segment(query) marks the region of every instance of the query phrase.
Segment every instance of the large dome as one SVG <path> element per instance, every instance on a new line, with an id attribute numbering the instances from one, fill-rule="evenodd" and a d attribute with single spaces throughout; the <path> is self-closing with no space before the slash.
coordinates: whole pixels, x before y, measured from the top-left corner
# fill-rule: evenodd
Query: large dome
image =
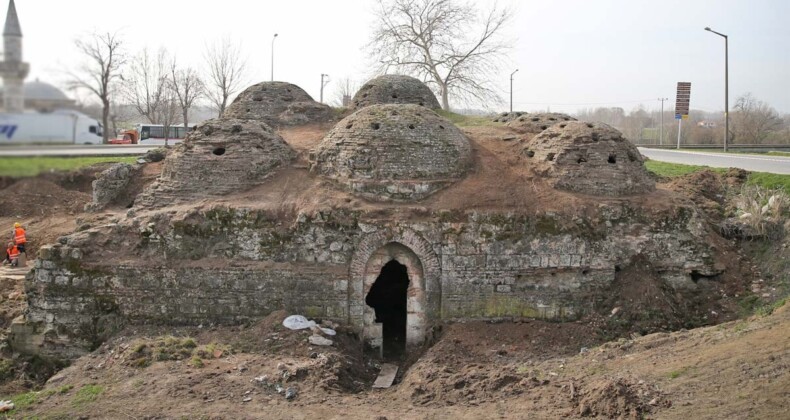
<path id="1" fill-rule="evenodd" d="M 300 87 L 290 83 L 282 82 L 262 82 L 248 88 L 240 94 L 226 110 L 223 116 L 229 118 L 263 121 L 273 126 L 307 124 L 305 123 L 328 121 L 333 117 L 332 111 L 329 106 L 314 101 L 312 97 Z"/>
<path id="2" fill-rule="evenodd" d="M 549 178 L 555 188 L 593 195 L 616 196 L 644 193 L 654 189 L 655 185 L 644 166 L 643 159 L 636 147 L 617 130 L 605 124 L 570 121 L 557 124 L 548 128 L 536 136 L 523 147 L 522 155 L 531 160 L 537 170 Z"/>
<path id="3" fill-rule="evenodd" d="M 70 101 L 72 100 L 59 89 L 51 84 L 35 80 L 35 81 L 24 83 L 24 95 L 26 99 L 56 101 Z"/>
<path id="4" fill-rule="evenodd" d="M 385 104 L 366 107 L 340 121 L 310 154 L 311 171 L 322 175 L 337 182 L 351 191 L 376 200 L 419 200 L 456 181 L 466 173 L 471 161 L 471 147 L 467 138 L 450 122 L 430 110 L 418 105 L 402 104 Z"/>
<path id="5" fill-rule="evenodd" d="M 440 106 L 433 92 L 423 83 L 417 79 L 409 76 L 399 75 L 384 75 L 373 79 L 364 84 L 355 95 L 352 101 L 353 108 L 357 109 L 376 104 L 385 104 L 389 103 L 398 104 L 412 104 L 424 106 L 433 109 L 439 109 Z"/>
<path id="6" fill-rule="evenodd" d="M 576 121 L 576 119 L 565 114 L 557 113 L 541 113 L 529 114 L 525 113 L 514 118 L 507 119 L 507 126 L 519 132 L 537 134 L 558 123 L 572 121 Z"/>

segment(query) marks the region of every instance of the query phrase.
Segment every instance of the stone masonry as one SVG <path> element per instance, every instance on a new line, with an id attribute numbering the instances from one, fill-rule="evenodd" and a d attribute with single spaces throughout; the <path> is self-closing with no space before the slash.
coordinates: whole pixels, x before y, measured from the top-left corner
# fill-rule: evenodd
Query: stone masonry
<path id="1" fill-rule="evenodd" d="M 333 117 L 333 113 L 330 107 L 317 102 L 301 88 L 293 84 L 282 82 L 264 82 L 251 86 L 241 93 L 226 110 L 222 117 L 259 121 L 274 127 L 296 125 L 309 123 L 330 121 Z"/>
<path id="2" fill-rule="evenodd" d="M 471 147 L 466 137 L 450 122 L 428 109 L 418 105 L 396 104 L 385 104 L 366 107 L 345 118 L 336 125 L 310 155 L 311 171 L 333 180 L 352 192 L 377 200 L 419 200 L 457 180 L 465 174 L 471 163 Z"/>
<path id="3" fill-rule="evenodd" d="M 295 156 L 295 152 L 266 123 L 244 120 L 223 118 L 211 120 L 203 123 L 167 155 L 160 178 L 139 196 L 135 204 L 146 206 L 160 206 L 175 201 L 223 195 L 233 192 L 242 191 L 262 182 L 277 168 L 291 161 Z"/>
<path id="4" fill-rule="evenodd" d="M 526 114 L 526 113 L 515 118 L 511 118 L 508 120 L 506 125 L 518 132 L 523 133 L 530 133 L 534 134 L 539 133 L 554 125 L 562 122 L 575 121 L 576 119 L 565 114 L 555 113 L 546 113 Z"/>
<path id="5" fill-rule="evenodd" d="M 373 79 L 364 84 L 354 96 L 352 100 L 352 105 L 354 109 L 359 109 L 376 104 L 411 104 L 423 106 L 432 109 L 440 109 L 441 107 L 433 92 L 423 83 L 417 79 L 409 76 L 401 75 L 384 75 Z"/>
<path id="6" fill-rule="evenodd" d="M 524 146 L 522 153 L 542 176 L 549 177 L 555 188 L 592 195 L 617 196 L 645 193 L 655 189 L 655 183 L 645 169 L 642 156 L 634 145 L 624 138 L 620 132 L 605 124 L 570 121 L 558 124 L 549 128 L 536 136 Z"/>
<path id="7" fill-rule="evenodd" d="M 142 171 L 142 166 L 137 164 L 117 163 L 112 166 L 98 175 L 92 184 L 93 189 L 92 202 L 85 206 L 87 211 L 98 211 L 104 208 L 120 196 L 127 192 L 127 188 L 135 177 L 139 176 Z"/>

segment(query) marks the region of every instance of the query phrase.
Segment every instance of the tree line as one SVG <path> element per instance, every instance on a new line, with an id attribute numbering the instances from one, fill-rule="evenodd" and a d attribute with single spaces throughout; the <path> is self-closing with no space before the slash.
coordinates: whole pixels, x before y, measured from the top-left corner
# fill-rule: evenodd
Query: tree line
<path id="1" fill-rule="evenodd" d="M 746 93 L 737 97 L 730 113 L 730 123 L 729 144 L 790 144 L 790 114 L 781 114 L 774 108 L 751 93 Z M 678 135 L 678 122 L 674 118 L 674 111 L 668 108 L 664 112 L 662 133 L 661 126 L 661 113 L 657 110 L 646 110 L 642 104 L 627 112 L 621 107 L 605 107 L 579 110 L 575 115 L 578 119 L 606 123 L 622 131 L 627 138 L 638 144 L 676 144 Z M 723 112 L 710 112 L 692 109 L 687 120 L 681 125 L 681 140 L 682 144 L 707 145 L 723 144 L 725 125 Z"/>
<path id="2" fill-rule="evenodd" d="M 69 88 L 87 91 L 100 102 L 102 123 L 105 128 L 103 142 L 107 143 L 112 132 L 117 131 L 118 118 L 125 107 L 131 107 L 136 115 L 145 119 L 148 123 L 162 125 L 166 134 L 172 126 L 179 125 L 189 127 L 190 112 L 200 100 L 208 101 L 219 117 L 223 114 L 230 98 L 244 86 L 246 75 L 246 63 L 241 54 L 240 48 L 227 37 L 206 46 L 203 55 L 203 68 L 196 68 L 182 64 L 175 55 L 163 48 L 153 51 L 147 48 L 133 54 L 126 49 L 126 42 L 118 33 L 106 32 L 90 34 L 74 42 L 82 57 L 80 65 L 69 72 Z"/>

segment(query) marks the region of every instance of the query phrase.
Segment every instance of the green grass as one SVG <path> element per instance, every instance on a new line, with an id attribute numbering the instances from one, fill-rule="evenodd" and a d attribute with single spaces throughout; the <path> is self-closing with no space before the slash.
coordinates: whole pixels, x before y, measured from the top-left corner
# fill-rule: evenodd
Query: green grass
<path id="1" fill-rule="evenodd" d="M 93 402 L 98 398 L 100 394 L 104 392 L 104 388 L 99 385 L 85 385 L 77 391 L 72 401 L 72 404 L 75 408 L 85 404 Z"/>
<path id="2" fill-rule="evenodd" d="M 773 156 L 779 156 L 786 157 L 790 157 L 790 152 L 774 151 L 769 151 L 771 152 L 767 152 L 766 155 Z"/>
<path id="3" fill-rule="evenodd" d="M 132 163 L 136 161 L 138 157 L 0 157 L 0 176 L 23 177 L 31 177 L 47 171 L 54 170 L 70 171 L 98 163 L 113 162 L 119 162 Z"/>
<path id="4" fill-rule="evenodd" d="M 492 121 L 493 116 L 472 116 L 459 114 L 443 110 L 436 110 L 437 114 L 449 120 L 454 124 L 460 127 L 485 126 L 495 126 L 498 124 Z"/>
<path id="5" fill-rule="evenodd" d="M 724 173 L 728 169 L 693 165 L 689 165 L 670 163 L 651 160 L 645 162 L 646 169 L 660 176 L 672 178 L 685 175 L 703 170 L 709 170 L 720 173 Z M 776 174 L 760 172 L 752 172 L 747 180 L 747 184 L 759 186 L 771 190 L 783 190 L 790 195 L 790 175 Z"/>

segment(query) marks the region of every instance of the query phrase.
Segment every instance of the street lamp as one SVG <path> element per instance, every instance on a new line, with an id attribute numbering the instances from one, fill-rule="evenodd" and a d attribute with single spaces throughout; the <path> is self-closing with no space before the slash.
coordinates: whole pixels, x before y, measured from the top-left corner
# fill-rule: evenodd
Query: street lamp
<path id="1" fill-rule="evenodd" d="M 276 39 L 278 35 L 276 32 L 273 36 L 271 44 L 271 80 L 273 83 L 274 79 L 274 75 L 273 77 L 274 71 L 274 42 Z"/>
<path id="2" fill-rule="evenodd" d="M 511 73 L 510 78 L 510 111 L 512 114 L 513 110 L 513 77 L 515 73 L 519 71 L 517 68 L 515 71 Z"/>
<path id="3" fill-rule="evenodd" d="M 725 124 L 724 147 L 724 152 L 728 151 L 729 123 L 728 91 L 728 36 L 713 30 L 709 27 L 705 27 L 704 30 L 711 32 L 724 38 L 725 42 Z"/>
<path id="4" fill-rule="evenodd" d="M 329 82 L 329 75 L 327 74 L 323 74 L 322 72 L 321 77 L 320 100 L 318 101 L 321 103 L 325 102 L 324 101 L 323 99 L 324 95 L 324 88 Z"/>

